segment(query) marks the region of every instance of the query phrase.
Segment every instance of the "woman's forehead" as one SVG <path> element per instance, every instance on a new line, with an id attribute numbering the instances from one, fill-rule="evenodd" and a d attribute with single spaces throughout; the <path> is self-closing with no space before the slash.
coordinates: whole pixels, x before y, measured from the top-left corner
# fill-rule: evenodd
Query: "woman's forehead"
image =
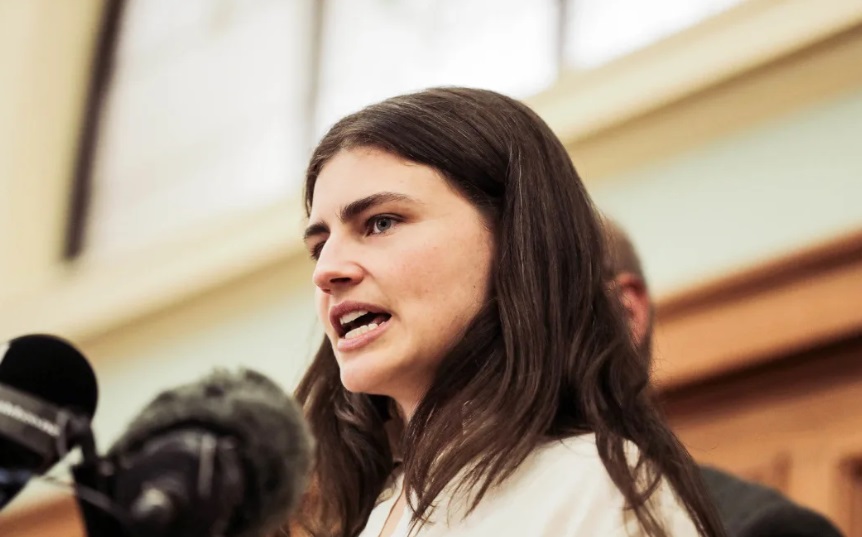
<path id="1" fill-rule="evenodd" d="M 359 199 L 384 193 L 399 193 L 416 200 L 426 198 L 432 200 L 439 196 L 441 190 L 446 188 L 446 182 L 433 168 L 411 162 L 379 150 L 362 148 L 362 149 L 343 150 L 337 154 L 323 167 L 314 184 L 311 215 L 337 212 L 343 207 Z"/>

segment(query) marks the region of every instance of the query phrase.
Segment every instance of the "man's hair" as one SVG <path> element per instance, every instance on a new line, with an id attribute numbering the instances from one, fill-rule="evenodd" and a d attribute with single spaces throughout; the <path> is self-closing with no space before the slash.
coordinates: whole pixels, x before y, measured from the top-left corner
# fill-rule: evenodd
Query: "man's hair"
<path id="1" fill-rule="evenodd" d="M 615 221 L 605 216 L 602 221 L 606 244 L 606 251 L 605 268 L 608 280 L 612 280 L 621 273 L 630 273 L 636 276 L 643 282 L 644 286 L 648 287 L 639 256 L 629 236 Z"/>
<path id="2" fill-rule="evenodd" d="M 605 279 L 614 291 L 619 295 L 620 290 L 616 288 L 617 278 L 624 274 L 629 274 L 635 276 L 642 286 L 649 301 L 649 306 L 646 330 L 640 340 L 634 342 L 640 354 L 645 358 L 649 364 L 652 360 L 652 340 L 655 315 L 655 307 L 649 292 L 649 286 L 643 271 L 640 258 L 628 234 L 613 219 L 602 215 L 601 222 L 605 243 L 603 270 L 605 271 Z"/>

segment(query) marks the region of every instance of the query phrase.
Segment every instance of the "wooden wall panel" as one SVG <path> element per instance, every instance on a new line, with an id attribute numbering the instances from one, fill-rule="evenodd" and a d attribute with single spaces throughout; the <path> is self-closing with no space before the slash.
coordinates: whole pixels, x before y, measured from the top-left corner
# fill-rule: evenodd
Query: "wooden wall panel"
<path id="1" fill-rule="evenodd" d="M 844 504 L 844 508 L 847 512 L 847 537 L 862 537 L 862 460 L 857 460 L 847 466 L 845 477 L 845 482 L 847 495 Z"/>
<path id="2" fill-rule="evenodd" d="M 862 536 L 858 521 L 862 504 L 848 500 L 849 494 L 861 495 L 859 472 L 862 452 L 862 337 L 835 343 L 755 369 L 685 387 L 665 394 L 665 404 L 672 425 L 694 457 L 701 461 L 775 488 L 802 504 L 813 508 L 829 517 L 850 535 Z"/>
<path id="3" fill-rule="evenodd" d="M 75 501 L 70 497 L 56 499 L 44 504 L 14 512 L 9 515 L 0 515 L 0 536 L 5 537 L 86 537 Z"/>
<path id="4" fill-rule="evenodd" d="M 820 245 L 679 293 L 661 300 L 657 303 L 656 352 L 656 381 L 663 388 L 670 389 L 786 357 L 846 337 L 862 333 L 862 309 L 852 297 L 862 297 L 862 232 L 856 232 Z"/>

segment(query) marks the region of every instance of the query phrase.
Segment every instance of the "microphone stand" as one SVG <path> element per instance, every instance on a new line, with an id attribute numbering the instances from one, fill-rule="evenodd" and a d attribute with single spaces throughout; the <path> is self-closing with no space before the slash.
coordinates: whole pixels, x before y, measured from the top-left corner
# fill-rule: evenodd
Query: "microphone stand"
<path id="1" fill-rule="evenodd" d="M 132 537 L 127 530 L 127 525 L 119 520 L 111 503 L 108 485 L 113 473 L 113 466 L 104 462 L 98 455 L 92 430 L 88 420 L 74 416 L 67 422 L 66 435 L 66 442 L 73 445 L 77 443 L 80 447 L 82 456 L 81 462 L 71 467 L 71 473 L 75 483 L 75 497 L 88 537 Z M 92 496 L 93 492 L 104 502 L 94 502 Z"/>

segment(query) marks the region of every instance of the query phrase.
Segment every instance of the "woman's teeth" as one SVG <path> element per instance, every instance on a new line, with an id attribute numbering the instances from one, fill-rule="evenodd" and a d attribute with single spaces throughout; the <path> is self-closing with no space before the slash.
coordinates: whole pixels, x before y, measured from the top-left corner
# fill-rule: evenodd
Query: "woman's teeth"
<path id="1" fill-rule="evenodd" d="M 343 315 L 340 319 L 340 324 L 344 325 L 355 320 L 370 312 L 363 310 L 356 310 Z"/>
<path id="2" fill-rule="evenodd" d="M 344 339 L 352 339 L 360 336 L 366 333 L 378 328 L 379 325 L 373 322 L 366 325 L 361 326 L 351 330 L 345 334 Z"/>

